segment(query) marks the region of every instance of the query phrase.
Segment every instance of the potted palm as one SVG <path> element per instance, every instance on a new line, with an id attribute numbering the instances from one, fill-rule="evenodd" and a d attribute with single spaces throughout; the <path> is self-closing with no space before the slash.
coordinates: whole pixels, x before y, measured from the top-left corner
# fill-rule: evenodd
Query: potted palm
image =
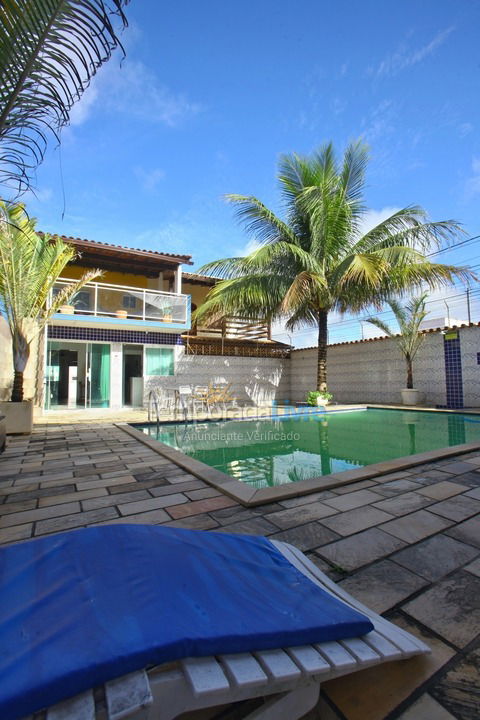
<path id="1" fill-rule="evenodd" d="M 417 405 L 424 401 L 424 394 L 413 386 L 413 361 L 425 338 L 425 334 L 421 332 L 420 327 L 422 322 L 428 313 L 425 308 L 427 294 L 425 293 L 420 296 L 412 299 L 403 307 L 394 299 L 389 300 L 388 304 L 395 316 L 400 332 L 396 333 L 387 323 L 377 317 L 370 317 L 366 321 L 382 330 L 390 338 L 396 341 L 405 359 L 407 372 L 406 388 L 401 390 L 402 401 L 404 405 Z"/>
<path id="2" fill-rule="evenodd" d="M 63 306 L 69 305 L 74 295 L 89 281 L 101 274 L 98 269 L 85 273 L 81 279 L 64 287 L 56 294 L 52 293 L 53 287 L 67 263 L 75 259 L 76 251 L 57 237 L 36 233 L 35 220 L 28 217 L 23 204 L 8 204 L 0 201 L 0 308 L 10 331 L 14 373 L 13 384 L 10 401 L 0 403 L 0 415 L 6 415 L 7 433 L 28 433 L 32 430 L 33 400 L 24 398 L 24 372 L 29 358 L 32 341 L 43 331 L 51 316 Z"/>

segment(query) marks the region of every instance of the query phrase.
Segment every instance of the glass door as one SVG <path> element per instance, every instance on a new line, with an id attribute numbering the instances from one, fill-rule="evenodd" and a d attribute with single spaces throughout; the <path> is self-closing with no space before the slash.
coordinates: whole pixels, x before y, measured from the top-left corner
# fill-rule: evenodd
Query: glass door
<path id="1" fill-rule="evenodd" d="M 110 344 L 88 343 L 87 348 L 86 379 L 86 385 L 87 391 L 85 397 L 85 406 L 88 408 L 106 408 L 110 406 Z"/>
<path id="2" fill-rule="evenodd" d="M 47 410 L 58 405 L 59 401 L 58 397 L 59 391 L 60 367 L 59 350 L 59 344 L 48 340 L 47 347 L 47 355 L 46 378 L 44 405 Z"/>

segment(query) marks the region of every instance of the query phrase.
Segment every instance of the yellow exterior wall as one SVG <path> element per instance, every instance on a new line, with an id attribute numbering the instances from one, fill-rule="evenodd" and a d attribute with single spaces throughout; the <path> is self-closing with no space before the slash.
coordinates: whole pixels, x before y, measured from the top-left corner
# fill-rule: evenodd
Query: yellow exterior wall
<path id="1" fill-rule="evenodd" d="M 98 282 L 135 287 L 145 289 L 153 287 L 149 283 L 149 278 L 141 275 L 111 271 L 105 271 L 103 275 L 97 279 Z M 86 268 L 79 265 L 69 265 L 62 271 L 62 277 L 68 279 L 79 279 L 85 272 L 92 268 Z M 153 282 L 157 282 L 155 278 Z"/>
<path id="2" fill-rule="evenodd" d="M 184 294 L 191 295 L 191 302 L 197 306 L 197 308 L 201 306 L 205 301 L 206 296 L 211 288 L 201 285 L 193 284 L 183 281 L 182 284 L 182 291 Z"/>

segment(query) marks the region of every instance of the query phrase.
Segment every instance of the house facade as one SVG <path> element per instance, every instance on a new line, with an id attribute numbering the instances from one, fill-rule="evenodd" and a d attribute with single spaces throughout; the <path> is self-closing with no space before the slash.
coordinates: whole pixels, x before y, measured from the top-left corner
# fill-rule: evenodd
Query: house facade
<path id="1" fill-rule="evenodd" d="M 240 381 L 239 391 L 245 400 L 257 395 L 263 401 L 264 391 L 254 383 L 249 391 L 250 376 L 263 376 L 267 367 L 267 376 L 277 377 L 277 356 L 287 357 L 290 348 L 271 340 L 269 327 L 263 323 L 228 318 L 210 327 L 192 327 L 191 312 L 201 305 L 216 280 L 183 269 L 192 264 L 190 256 L 135 249 L 64 236 L 64 241 L 74 246 L 78 253 L 76 260 L 67 266 L 53 289 L 54 295 L 70 282 L 80 278 L 87 269 L 98 268 L 104 273 L 95 281 L 87 284 L 74 298 L 71 305 L 63 306 L 52 318 L 37 348 L 32 348 L 31 367 L 36 364 L 35 390 L 36 404 L 45 411 L 106 408 L 141 407 L 147 405 L 150 389 L 161 386 L 173 390 L 181 384 L 206 384 L 217 381 Z"/>

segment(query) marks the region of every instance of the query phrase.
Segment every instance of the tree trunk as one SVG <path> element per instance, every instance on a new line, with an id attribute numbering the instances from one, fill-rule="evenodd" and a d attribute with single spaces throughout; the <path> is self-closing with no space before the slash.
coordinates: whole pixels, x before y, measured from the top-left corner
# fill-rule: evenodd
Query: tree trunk
<path id="1" fill-rule="evenodd" d="M 29 344 L 21 329 L 17 329 L 12 336 L 13 365 L 14 369 L 14 379 L 11 398 L 11 402 L 19 402 L 23 401 L 24 373 L 29 356 Z"/>
<path id="2" fill-rule="evenodd" d="M 407 386 L 406 384 L 407 389 L 413 389 L 413 366 L 412 361 L 410 357 L 406 357 L 407 371 Z"/>
<path id="3" fill-rule="evenodd" d="M 327 350 L 328 328 L 328 312 L 324 310 L 320 310 L 318 314 L 318 353 L 317 376 L 317 391 L 325 391 L 327 388 Z"/>
<path id="4" fill-rule="evenodd" d="M 23 371 L 14 371 L 14 378 L 11 399 L 12 402 L 19 402 L 23 401 L 24 394 L 23 389 Z"/>

